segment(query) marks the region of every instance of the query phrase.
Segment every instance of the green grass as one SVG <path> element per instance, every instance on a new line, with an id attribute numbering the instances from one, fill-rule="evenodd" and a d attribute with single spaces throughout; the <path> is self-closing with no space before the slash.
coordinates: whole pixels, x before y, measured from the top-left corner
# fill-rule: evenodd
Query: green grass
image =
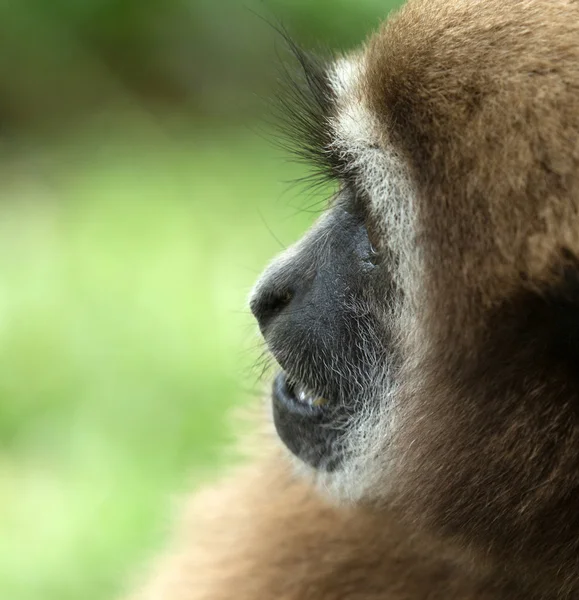
<path id="1" fill-rule="evenodd" d="M 0 206 L 0 598 L 14 600 L 96 600 L 115 597 L 128 577 L 164 539 L 174 494 L 183 492 L 202 479 L 215 476 L 227 455 L 222 451 L 232 437 L 227 418 L 231 407 L 252 401 L 255 376 L 250 367 L 258 354 L 259 339 L 245 305 L 248 292 L 264 263 L 281 248 L 270 229 L 285 243 L 293 241 L 313 217 L 294 208 L 305 203 L 283 183 L 301 172 L 283 161 L 271 147 L 247 132 L 184 130 L 176 124 L 168 128 L 143 117 L 119 127 L 113 121 L 49 141 L 27 139 L 4 148 L 0 168 L 2 199 Z"/>

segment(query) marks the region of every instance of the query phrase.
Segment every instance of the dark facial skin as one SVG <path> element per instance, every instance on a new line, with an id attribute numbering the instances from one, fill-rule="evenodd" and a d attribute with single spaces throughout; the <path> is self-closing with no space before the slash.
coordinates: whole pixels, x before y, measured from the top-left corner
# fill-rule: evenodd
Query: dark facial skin
<path id="1" fill-rule="evenodd" d="M 296 456 L 311 466 L 328 471 L 336 468 L 344 457 L 343 436 L 365 402 L 377 401 L 376 390 L 380 387 L 377 378 L 389 356 L 387 330 L 381 321 L 384 301 L 388 292 L 386 268 L 371 244 L 362 213 L 356 209 L 353 194 L 342 192 L 324 217 L 298 245 L 297 249 L 266 272 L 251 303 L 251 307 L 270 350 L 283 370 L 274 379 L 272 399 L 274 422 L 281 439 Z M 325 400 L 321 406 L 300 402 L 294 392 L 299 384 Z"/>

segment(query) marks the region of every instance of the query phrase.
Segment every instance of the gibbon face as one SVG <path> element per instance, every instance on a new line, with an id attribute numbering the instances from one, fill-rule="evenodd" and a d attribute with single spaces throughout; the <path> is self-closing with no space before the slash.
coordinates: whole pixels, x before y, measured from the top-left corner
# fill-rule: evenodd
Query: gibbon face
<path id="1" fill-rule="evenodd" d="M 303 72 L 283 106 L 304 153 L 337 182 L 339 190 L 313 228 L 266 269 L 253 294 L 250 304 L 279 370 L 272 384 L 272 411 L 277 433 L 301 467 L 340 500 L 390 506 L 404 517 L 467 542 L 473 549 L 502 554 L 507 562 L 523 556 L 540 561 L 541 572 L 572 558 L 579 549 L 579 78 L 579 3 L 568 0 L 412 0 L 356 53 L 322 64 L 298 52 Z M 545 556 L 547 546 L 558 558 Z"/>
<path id="2" fill-rule="evenodd" d="M 377 407 L 386 401 L 396 362 L 396 349 L 392 342 L 388 314 L 394 308 L 397 294 L 387 261 L 383 260 L 370 238 L 361 197 L 355 190 L 344 188 L 333 198 L 332 206 L 304 238 L 268 270 L 251 304 L 268 345 L 282 369 L 273 382 L 273 417 L 278 433 L 289 449 L 306 464 L 320 472 L 337 473 L 345 469 L 352 458 L 347 438 L 370 407 Z"/>

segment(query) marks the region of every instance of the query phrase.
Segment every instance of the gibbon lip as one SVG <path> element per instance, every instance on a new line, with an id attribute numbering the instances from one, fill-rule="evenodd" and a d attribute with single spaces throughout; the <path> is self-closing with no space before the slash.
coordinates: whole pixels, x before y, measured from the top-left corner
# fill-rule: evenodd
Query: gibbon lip
<path id="1" fill-rule="evenodd" d="M 309 389 L 306 385 L 299 382 L 293 383 L 286 373 L 282 371 L 275 378 L 273 386 L 273 394 L 275 399 L 291 411 L 305 416 L 309 415 L 313 416 L 322 413 L 327 402 L 327 400 Z"/>

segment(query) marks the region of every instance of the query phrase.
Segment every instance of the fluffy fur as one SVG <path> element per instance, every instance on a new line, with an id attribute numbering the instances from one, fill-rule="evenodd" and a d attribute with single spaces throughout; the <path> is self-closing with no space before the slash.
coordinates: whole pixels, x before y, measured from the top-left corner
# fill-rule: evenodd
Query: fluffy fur
<path id="1" fill-rule="evenodd" d="M 165 557 L 148 583 L 130 600 L 314 600 L 327 599 L 370 600 L 424 598 L 431 600 L 493 600 L 498 597 L 509 598 L 509 586 L 471 573 L 467 567 L 452 564 L 444 549 L 428 538 L 423 538 L 417 543 L 393 516 L 358 508 L 337 508 L 322 500 L 310 486 L 295 477 L 281 455 L 273 452 L 273 457 L 243 469 L 217 487 L 206 490 L 193 500 L 181 524 L 179 537 L 172 552 Z"/>
<path id="2" fill-rule="evenodd" d="M 174 552 L 167 555 L 138 600 L 287 600 L 558 599 L 579 597 L 579 54 L 579 3 L 572 0 L 411 0 L 358 52 L 325 67 L 298 52 L 304 75 L 283 104 L 303 153 L 340 184 L 340 192 L 318 225 L 265 272 L 251 303 L 273 354 L 288 375 L 330 395 L 330 413 L 315 413 L 323 428 L 302 417 L 298 428 L 284 411 L 276 424 L 294 459 L 273 440 L 253 464 L 193 500 Z"/>

